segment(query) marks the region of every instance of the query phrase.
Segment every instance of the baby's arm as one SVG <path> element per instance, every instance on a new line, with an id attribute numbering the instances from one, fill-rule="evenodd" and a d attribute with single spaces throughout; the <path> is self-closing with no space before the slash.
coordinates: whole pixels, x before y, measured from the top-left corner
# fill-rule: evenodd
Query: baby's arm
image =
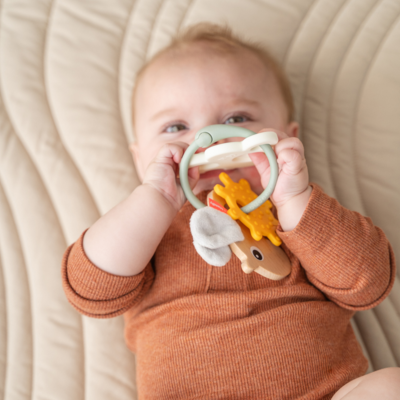
<path id="1" fill-rule="evenodd" d="M 179 142 L 164 146 L 147 169 L 142 185 L 136 188 L 130 196 L 111 210 L 96 222 L 85 234 L 83 245 L 88 258 L 96 265 L 103 270 L 116 275 L 127 276 L 139 274 L 147 265 L 176 214 L 185 202 L 185 197 L 177 179 L 178 166 L 184 152 L 189 145 Z M 189 171 L 190 184 L 193 188 L 198 178 L 198 167 L 195 171 Z M 193 175 L 196 179 L 191 179 Z"/>
<path id="2" fill-rule="evenodd" d="M 156 249 L 172 220 L 186 200 L 177 178 L 178 165 L 188 145 L 181 143 L 175 143 L 164 146 L 148 168 L 143 183 L 125 200 L 111 210 L 101 218 L 73 244 L 64 253 L 62 268 L 63 288 L 70 303 L 81 313 L 88 316 L 100 318 L 108 318 L 122 314 L 138 302 L 150 286 L 154 276 L 150 261 Z M 198 168 L 189 169 L 189 183 L 193 187 L 199 178 Z"/>
<path id="3" fill-rule="evenodd" d="M 347 209 L 342 206 L 334 199 L 325 194 L 318 186 L 314 185 L 313 192 L 305 211 L 298 225 L 290 232 L 277 231 L 284 243 L 299 260 L 305 271 L 310 282 L 317 287 L 330 299 L 342 307 L 353 310 L 360 310 L 372 308 L 379 304 L 389 293 L 393 285 L 395 276 L 395 263 L 393 250 L 383 231 L 379 228 L 374 226 L 370 218 L 365 217 L 358 213 Z"/>
<path id="4" fill-rule="evenodd" d="M 144 184 L 137 187 L 130 196 L 108 212 L 93 225 L 86 233 L 83 240 L 83 245 L 86 255 L 97 267 L 114 275 L 127 276 L 137 275 L 143 270 L 152 257 L 157 247 L 176 214 L 176 210 L 157 189 L 149 185 Z"/>
<path id="5" fill-rule="evenodd" d="M 297 138 L 288 138 L 285 134 L 279 133 L 279 141 L 275 148 L 280 172 L 275 190 L 271 197 L 277 209 L 281 229 L 277 232 L 291 252 L 299 259 L 310 281 L 331 299 L 343 307 L 356 310 L 374 307 L 387 296 L 393 284 L 395 273 L 395 265 L 393 251 L 384 233 L 372 224 L 371 219 L 344 208 L 334 199 L 329 197 L 315 184 L 313 190 L 309 184 L 308 175 L 303 146 Z M 260 152 L 251 155 L 261 176 L 263 187 L 267 185 L 269 178 L 269 162 Z"/>

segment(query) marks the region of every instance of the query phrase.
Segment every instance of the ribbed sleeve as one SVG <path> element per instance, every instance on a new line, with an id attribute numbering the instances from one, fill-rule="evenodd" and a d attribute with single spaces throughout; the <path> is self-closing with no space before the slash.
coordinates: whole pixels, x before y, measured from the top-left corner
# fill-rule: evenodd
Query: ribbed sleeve
<path id="1" fill-rule="evenodd" d="M 87 316 L 98 318 L 109 318 L 122 314 L 137 303 L 143 296 L 154 279 L 154 273 L 150 262 L 140 274 L 133 276 L 120 276 L 114 275 L 102 270 L 93 264 L 88 258 L 83 249 L 83 237 L 87 230 L 86 229 L 75 243 L 68 247 L 63 256 L 62 265 L 62 284 L 68 300 L 76 310 Z"/>
<path id="2" fill-rule="evenodd" d="M 330 299 L 345 308 L 353 310 L 361 310 L 374 307 L 388 295 L 393 285 L 395 276 L 395 264 L 393 251 L 385 235 L 381 229 L 374 226 L 370 218 L 365 217 L 358 213 L 344 208 L 334 199 L 325 194 L 318 185 L 313 184 L 313 189 L 309 202 L 303 215 L 295 229 L 289 232 L 284 232 L 278 227 L 278 234 L 291 251 L 297 256 L 306 272 L 308 279 Z"/>

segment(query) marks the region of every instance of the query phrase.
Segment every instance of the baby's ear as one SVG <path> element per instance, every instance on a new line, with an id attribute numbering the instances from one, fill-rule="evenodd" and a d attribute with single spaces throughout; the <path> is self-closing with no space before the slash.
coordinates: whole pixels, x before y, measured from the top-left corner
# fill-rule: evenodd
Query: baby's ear
<path id="1" fill-rule="evenodd" d="M 291 121 L 287 126 L 285 130 L 285 133 L 290 137 L 298 137 L 299 130 L 299 126 L 298 122 L 294 121 Z"/>
<path id="2" fill-rule="evenodd" d="M 190 221 L 190 228 L 194 240 L 193 243 L 200 256 L 209 264 L 215 266 L 223 266 L 228 262 L 231 256 L 231 251 L 228 245 L 245 239 L 238 224 L 228 215 L 210 207 L 204 207 L 194 212 Z"/>

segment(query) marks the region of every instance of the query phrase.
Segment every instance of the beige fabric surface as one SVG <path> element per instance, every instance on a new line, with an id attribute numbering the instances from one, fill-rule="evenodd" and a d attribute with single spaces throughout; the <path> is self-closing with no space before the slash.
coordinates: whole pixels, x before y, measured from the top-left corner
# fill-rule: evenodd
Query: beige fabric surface
<path id="1" fill-rule="evenodd" d="M 384 229 L 400 261 L 400 156 L 400 2 L 396 0 L 87 0 L 0 0 L 0 354 L 0 396 L 7 400 L 38 399 L 76 400 L 136 399 L 135 358 L 124 345 L 122 316 L 111 320 L 96 320 L 82 317 L 69 305 L 61 288 L 60 264 L 63 251 L 94 221 L 128 195 L 139 182 L 128 149 L 133 134 L 130 122 L 130 96 L 136 73 L 145 60 L 169 42 L 170 38 L 181 28 L 203 20 L 229 24 L 240 35 L 264 43 L 284 66 L 291 81 L 311 178 L 346 207 L 371 217 L 376 225 Z M 383 303 L 373 310 L 356 314 L 354 320 L 359 339 L 370 362 L 370 371 L 390 366 L 400 366 L 400 286 L 397 280 L 393 291 Z"/>

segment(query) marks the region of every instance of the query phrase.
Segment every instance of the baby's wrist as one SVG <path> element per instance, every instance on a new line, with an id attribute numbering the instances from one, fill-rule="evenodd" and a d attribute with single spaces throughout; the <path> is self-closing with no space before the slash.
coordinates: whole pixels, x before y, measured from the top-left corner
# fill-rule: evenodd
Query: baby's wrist
<path id="1" fill-rule="evenodd" d="M 308 186 L 303 192 L 293 197 L 282 205 L 278 206 L 277 207 L 278 218 L 283 231 L 290 231 L 294 229 L 300 221 L 306 208 L 312 192 L 312 187 Z"/>
<path id="2" fill-rule="evenodd" d="M 154 206 L 156 213 L 161 212 L 165 215 L 170 214 L 173 219 L 177 212 L 176 207 L 162 192 L 151 184 L 147 183 L 143 183 L 135 189 L 135 192 L 139 191 L 141 196 L 144 196 L 144 198 L 150 199 Z"/>

